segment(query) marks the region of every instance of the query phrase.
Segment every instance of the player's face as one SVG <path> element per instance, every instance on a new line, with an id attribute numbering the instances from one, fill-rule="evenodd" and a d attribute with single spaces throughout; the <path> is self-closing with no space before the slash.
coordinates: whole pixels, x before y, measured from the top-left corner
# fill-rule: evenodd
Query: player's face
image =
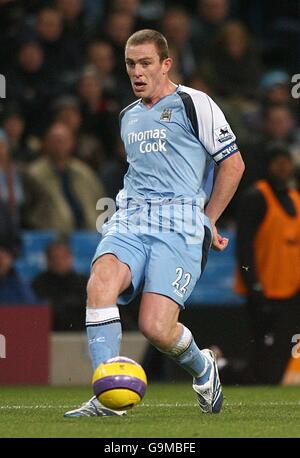
<path id="1" fill-rule="evenodd" d="M 168 58 L 161 61 L 154 43 L 146 43 L 135 46 L 128 46 L 125 51 L 125 58 L 127 70 L 133 90 L 135 95 L 145 100 L 153 101 L 160 98 L 168 81 L 167 73 L 171 66 L 172 59 Z"/>

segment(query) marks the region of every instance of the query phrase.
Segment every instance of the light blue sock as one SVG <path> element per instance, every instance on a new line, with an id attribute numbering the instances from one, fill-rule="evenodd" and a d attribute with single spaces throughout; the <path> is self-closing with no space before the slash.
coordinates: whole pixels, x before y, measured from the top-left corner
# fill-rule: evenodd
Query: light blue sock
<path id="1" fill-rule="evenodd" d="M 89 349 L 91 359 L 94 371 L 102 362 L 119 355 L 122 333 L 119 311 L 117 305 L 113 305 L 102 308 L 86 308 L 86 325 Z"/>
<path id="2" fill-rule="evenodd" d="M 192 335 L 189 329 L 182 325 L 183 330 L 181 335 L 176 343 L 173 348 L 168 351 L 164 353 L 171 357 L 174 361 L 194 377 L 197 378 L 197 382 L 201 384 L 206 382 L 209 376 L 210 371 L 208 362 L 206 358 L 196 344 Z"/>

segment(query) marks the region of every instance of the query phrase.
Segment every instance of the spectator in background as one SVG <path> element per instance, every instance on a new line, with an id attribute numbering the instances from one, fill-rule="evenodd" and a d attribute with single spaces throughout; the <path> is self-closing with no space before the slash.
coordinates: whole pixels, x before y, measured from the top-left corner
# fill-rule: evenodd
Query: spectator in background
<path id="1" fill-rule="evenodd" d="M 25 2 L 11 0 L 0 0 L 0 28 L 1 32 L 0 49 L 0 73 L 6 74 L 7 69 L 10 68 L 14 61 L 16 48 L 15 49 L 16 40 L 24 26 L 27 21 L 25 10 Z M 39 3 L 40 3 L 45 0 L 40 0 Z M 32 0 L 30 2 L 26 2 L 31 4 Z"/>
<path id="2" fill-rule="evenodd" d="M 55 4 L 57 8 L 61 13 L 63 18 L 63 35 L 64 39 L 71 43 L 73 47 L 76 47 L 80 51 L 80 55 L 83 56 L 85 46 L 91 32 L 90 28 L 87 25 L 85 15 L 84 4 L 84 0 L 56 0 Z M 77 62 L 81 63 L 81 59 Z"/>
<path id="3" fill-rule="evenodd" d="M 62 95 L 53 103 L 54 121 L 56 122 L 65 124 L 71 131 L 76 139 L 79 134 L 80 130 L 82 127 L 82 116 L 80 110 L 79 104 L 79 100 L 75 97 L 70 95 Z"/>
<path id="4" fill-rule="evenodd" d="M 10 250 L 14 255 L 18 255 L 20 251 L 21 244 L 19 234 L 19 228 L 13 218 L 8 205 L 0 199 L 0 246 L 4 246 Z"/>
<path id="5" fill-rule="evenodd" d="M 24 202 L 24 196 L 22 180 L 17 168 L 12 159 L 10 153 L 7 136 L 4 130 L 0 129 L 0 200 L 6 207 L 12 221 L 16 228 L 19 228 L 21 208 Z"/>
<path id="6" fill-rule="evenodd" d="M 34 143 L 30 144 L 30 136 L 26 141 L 24 133 L 25 133 L 26 125 L 25 118 L 21 112 L 21 111 L 13 107 L 7 111 L 4 115 L 3 123 L 3 127 L 6 133 L 13 160 L 14 160 L 20 163 L 24 163 L 29 162 L 37 157 L 37 152 L 33 149 Z"/>
<path id="7" fill-rule="evenodd" d="M 121 13 L 129 16 L 134 19 L 134 29 L 136 30 L 146 28 L 159 28 L 159 24 L 166 8 L 167 0 L 111 0 L 108 2 L 107 0 L 107 8 L 106 15 L 107 17 L 114 13 Z M 174 0 L 170 4 L 170 6 L 173 6 Z"/>
<path id="8" fill-rule="evenodd" d="M 49 302 L 52 306 L 53 312 L 53 330 L 57 331 L 70 330 L 76 331 L 84 329 L 84 309 L 82 306 L 86 301 L 86 291 L 87 277 L 77 273 L 73 270 L 73 257 L 69 247 L 66 243 L 58 241 L 49 244 L 47 250 L 47 270 L 39 274 L 32 282 L 32 287 L 36 295 L 40 300 Z"/>
<path id="9" fill-rule="evenodd" d="M 293 113 L 289 106 L 285 104 L 275 104 L 266 107 L 264 114 L 264 119 L 263 132 L 264 140 L 271 141 L 280 141 L 289 143 L 291 146 L 295 142 L 299 141 L 299 133 L 296 128 L 296 121 Z"/>
<path id="10" fill-rule="evenodd" d="M 135 18 L 138 16 L 140 4 L 140 0 L 110 0 L 112 1 L 108 2 L 108 6 L 107 13 L 108 15 L 113 12 L 119 12 L 127 14 Z"/>
<path id="11" fill-rule="evenodd" d="M 269 144 L 276 142 L 281 142 L 288 145 L 292 154 L 297 170 L 300 166 L 300 139 L 299 132 L 296 127 L 296 122 L 294 114 L 290 107 L 285 104 L 273 104 L 265 107 L 262 113 L 262 128 L 261 132 L 258 131 L 248 143 L 243 146 L 243 156 L 246 166 L 245 174 L 241 182 L 240 191 L 247 188 L 256 181 L 266 176 L 266 166 L 265 162 L 266 150 Z"/>
<path id="12" fill-rule="evenodd" d="M 63 17 L 65 29 L 66 34 L 73 39 L 83 39 L 85 36 L 85 28 L 84 15 L 83 0 L 55 0 L 56 7 L 61 13 Z"/>
<path id="13" fill-rule="evenodd" d="M 290 74 L 299 73 L 300 59 L 300 18 L 299 11 L 300 9 L 299 0 L 288 1 L 288 2 L 266 0 L 261 4 L 262 10 L 262 23 L 264 27 L 265 37 L 265 59 L 270 67 L 284 67 Z M 269 24 L 265 27 L 267 20 L 269 20 Z"/>
<path id="14" fill-rule="evenodd" d="M 291 94 L 290 87 L 291 79 L 289 75 L 285 71 L 279 70 L 273 70 L 268 72 L 263 75 L 260 81 L 260 88 L 262 96 L 264 102 L 270 104 L 286 104 L 290 103 L 291 99 Z"/>
<path id="15" fill-rule="evenodd" d="M 14 254 L 10 246 L 0 245 L 0 304 L 33 304 L 37 302 L 36 298 L 29 285 L 28 285 L 22 281 L 16 272 L 14 268 Z"/>
<path id="16" fill-rule="evenodd" d="M 69 87 L 72 83 L 74 86 L 83 61 L 83 48 L 81 44 L 78 44 L 78 37 L 74 41 L 72 36 L 64 35 L 64 18 L 62 12 L 57 9 L 50 7 L 45 7 L 38 12 L 36 24 L 36 32 L 45 54 L 45 58 L 49 71 L 53 72 L 56 80 L 62 88 Z"/>
<path id="17" fill-rule="evenodd" d="M 103 168 L 101 175 L 101 178 L 107 192 L 107 196 L 115 200 L 117 193 L 124 187 L 124 176 L 128 169 L 128 164 L 123 141 L 119 138 L 117 143 L 116 150 L 115 158 L 107 163 Z"/>
<path id="18" fill-rule="evenodd" d="M 108 0 L 84 0 L 84 6 L 86 21 L 89 26 L 94 29 L 95 29 L 97 25 L 101 23 L 104 17 L 105 7 L 106 1 Z"/>
<path id="19" fill-rule="evenodd" d="M 167 1 L 165 0 L 113 0 L 109 2 L 108 13 L 116 11 L 128 14 L 135 18 L 135 29 L 150 28 L 157 28 L 165 10 Z M 170 3 L 173 7 L 174 0 Z"/>
<path id="20" fill-rule="evenodd" d="M 80 159 L 90 166 L 96 171 L 100 170 L 106 158 L 106 156 L 101 141 L 92 133 L 85 132 L 82 117 L 79 106 L 79 101 L 76 97 L 66 95 L 61 97 L 55 102 L 53 107 L 54 115 L 54 122 L 63 123 L 70 129 L 76 141 L 76 157 Z"/>
<path id="21" fill-rule="evenodd" d="M 189 78 L 196 69 L 196 59 L 192 47 L 190 39 L 191 22 L 189 16 L 184 9 L 176 8 L 168 9 L 162 19 L 161 28 L 162 28 L 162 32 L 166 37 L 172 50 L 173 47 L 177 55 L 176 60 L 178 68 L 178 73 L 183 75 L 185 79 Z"/>
<path id="22" fill-rule="evenodd" d="M 45 136 L 44 143 L 44 156 L 29 165 L 24 175 L 26 187 L 26 198 L 25 217 L 28 227 L 36 229 L 55 229 L 63 234 L 67 234 L 76 229 L 84 229 L 95 230 L 96 218 L 97 218 L 96 203 L 104 194 L 104 190 L 100 181 L 89 167 L 81 161 L 73 157 L 75 147 L 73 134 L 67 126 L 61 123 L 57 123 L 50 126 Z"/>
<path id="23" fill-rule="evenodd" d="M 281 143 L 286 144 L 291 153 L 295 168 L 294 173 L 295 186 L 300 190 L 300 134 L 297 128 L 294 113 L 288 104 L 273 104 L 271 105 L 266 105 L 261 112 L 256 122 L 258 125 L 248 129 L 248 136 L 244 138 L 244 144 L 242 144 L 243 158 L 246 166 L 244 176 L 243 176 L 237 192 L 231 203 L 231 210 L 235 218 L 238 206 L 239 207 L 242 194 L 252 185 L 258 180 L 265 178 L 268 166 L 266 160 L 268 147 L 275 143 Z"/>
<path id="24" fill-rule="evenodd" d="M 95 69 L 96 69 L 104 87 L 107 85 L 108 89 L 111 87 L 114 87 L 114 83 L 112 80 L 116 62 L 112 46 L 111 44 L 104 40 L 98 40 L 90 43 L 87 49 L 88 64 L 93 65 Z"/>
<path id="25" fill-rule="evenodd" d="M 87 49 L 87 60 L 88 64 L 93 66 L 97 72 L 102 85 L 104 94 L 111 99 L 114 99 L 118 102 L 119 106 L 123 106 L 123 102 L 124 92 L 126 92 L 126 86 L 124 86 L 123 79 L 118 76 L 116 72 L 116 61 L 113 48 L 111 44 L 104 40 L 98 40 L 90 43 Z"/>
<path id="26" fill-rule="evenodd" d="M 194 48 L 197 56 L 199 58 L 210 44 L 212 40 L 219 32 L 221 28 L 225 24 L 230 12 L 230 0 L 197 0 L 197 14 L 193 19 L 193 24 L 192 31 Z"/>
<path id="27" fill-rule="evenodd" d="M 115 101 L 104 95 L 102 84 L 97 72 L 94 67 L 87 67 L 82 74 L 79 83 L 78 91 L 83 122 L 85 132 L 94 136 L 102 142 L 107 158 L 111 158 L 114 152 L 115 142 L 118 132 L 118 118 L 119 108 Z"/>
<path id="28" fill-rule="evenodd" d="M 52 98 L 58 93 L 59 89 L 51 71 L 46 64 L 43 49 L 34 36 L 29 35 L 20 38 L 20 45 L 17 54 L 17 60 L 13 68 L 8 72 L 7 81 L 7 97 L 10 102 L 15 102 L 20 108 L 26 120 L 26 133 L 40 136 L 48 121 L 49 113 L 47 109 Z"/>
<path id="29" fill-rule="evenodd" d="M 40 10 L 36 19 L 36 26 L 35 30 L 38 38 L 43 48 L 49 66 L 58 70 L 60 69 L 63 63 L 63 57 L 62 53 L 66 50 L 62 43 L 63 36 L 63 17 L 61 12 L 57 9 L 46 7 Z"/>
<path id="30" fill-rule="evenodd" d="M 300 113 L 299 100 L 291 97 L 291 76 L 286 72 L 282 70 L 277 70 L 275 69 L 264 74 L 261 79 L 260 84 L 261 97 L 263 106 L 268 105 L 287 105 L 292 111 L 296 116 L 298 121 L 300 121 Z"/>
<path id="31" fill-rule="evenodd" d="M 265 179 L 259 181 L 245 193 L 241 202 L 238 220 L 237 245 L 238 270 L 237 291 L 247 296 L 247 306 L 254 342 L 253 347 L 252 366 L 255 383 L 279 383 L 283 375 L 285 367 L 290 357 L 291 345 L 291 339 L 297 330 L 297 326 L 300 321 L 300 194 L 295 190 L 291 189 L 289 185 L 294 169 L 291 155 L 284 145 L 275 145 L 267 151 L 267 174 Z"/>
<path id="32" fill-rule="evenodd" d="M 261 75 L 262 65 L 257 51 L 253 46 L 252 39 L 243 24 L 237 21 L 230 21 L 225 24 L 214 38 L 209 49 L 209 54 L 201 65 L 205 68 L 207 73 L 210 72 L 215 85 L 216 92 L 220 95 L 229 98 L 239 100 L 241 104 L 246 100 L 258 97 L 258 82 Z"/>
<path id="33" fill-rule="evenodd" d="M 99 34 L 101 38 L 105 38 L 109 42 L 110 42 L 113 48 L 116 61 L 116 73 L 118 77 L 124 80 L 124 84 L 126 84 L 125 68 L 124 59 L 124 47 L 128 38 L 133 32 L 135 28 L 135 16 L 126 12 L 116 11 L 109 13 L 109 14 L 105 22 L 104 29 L 104 33 Z M 130 87 L 128 83 L 127 88 L 127 92 L 130 92 Z M 132 95 L 131 98 L 132 101 Z"/>
<path id="34" fill-rule="evenodd" d="M 19 228 L 20 220 L 20 213 L 23 202 L 23 188 L 21 179 L 17 170 L 10 156 L 8 141 L 8 139 L 4 131 L 0 128 L 0 246 L 2 246 L 13 255 L 17 255 L 20 250 Z"/>

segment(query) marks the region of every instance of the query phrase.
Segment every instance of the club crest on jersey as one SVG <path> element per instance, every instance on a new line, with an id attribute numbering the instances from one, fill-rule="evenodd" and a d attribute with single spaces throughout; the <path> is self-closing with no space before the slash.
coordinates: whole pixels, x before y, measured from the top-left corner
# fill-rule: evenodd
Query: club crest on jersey
<path id="1" fill-rule="evenodd" d="M 172 110 L 173 109 L 167 108 L 165 109 L 164 109 L 160 117 L 160 120 L 165 121 L 169 121 L 171 120 Z"/>
<path id="2" fill-rule="evenodd" d="M 233 136 L 228 125 L 226 125 L 220 128 L 216 129 L 215 128 L 215 133 L 217 140 L 221 143 L 222 143 L 231 139 Z"/>

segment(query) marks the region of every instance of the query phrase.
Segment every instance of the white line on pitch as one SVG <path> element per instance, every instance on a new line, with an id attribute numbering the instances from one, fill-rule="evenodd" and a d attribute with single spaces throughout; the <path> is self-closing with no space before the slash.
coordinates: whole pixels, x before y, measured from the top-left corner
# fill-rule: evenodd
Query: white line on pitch
<path id="1" fill-rule="evenodd" d="M 264 407 L 273 406 L 300 406 L 300 401 L 277 401 L 249 403 L 241 402 L 225 402 L 225 406 L 232 407 L 237 407 L 266 406 Z M 34 410 L 41 409 L 45 410 L 50 409 L 69 409 L 74 408 L 74 405 L 1 405 L 0 410 Z M 194 407 L 198 405 L 197 403 L 143 403 L 136 408 L 142 408 L 159 407 L 163 408 L 176 407 L 182 408 L 187 407 Z"/>

